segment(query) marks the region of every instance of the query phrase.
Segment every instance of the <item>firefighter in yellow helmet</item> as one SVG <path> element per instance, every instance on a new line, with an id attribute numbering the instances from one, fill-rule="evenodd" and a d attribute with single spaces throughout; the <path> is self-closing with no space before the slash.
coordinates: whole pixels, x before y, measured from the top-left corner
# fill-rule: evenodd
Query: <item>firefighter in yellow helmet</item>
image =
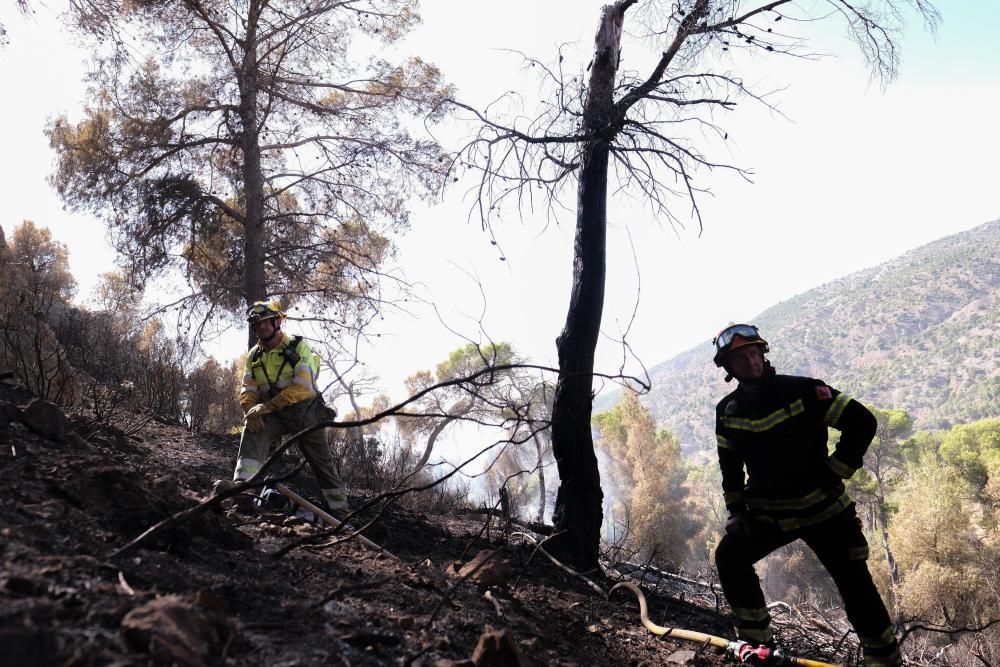
<path id="1" fill-rule="evenodd" d="M 900 667 L 903 663 L 889 615 L 867 567 L 868 547 L 853 503 L 845 491 L 845 483 L 863 464 L 862 458 L 875 435 L 877 422 L 866 407 L 818 379 L 778 375 L 764 356 L 770 348 L 755 326 L 737 323 L 722 330 L 715 339 L 714 363 L 727 371 L 726 381 L 736 377 L 739 386 L 719 402 L 716 411 L 716 432 L 724 498 L 730 517 L 715 555 L 720 582 L 731 609 L 738 637 L 753 644 L 774 645 L 770 617 L 753 564 L 779 548 L 801 538 L 813 551 L 832 576 L 843 599 L 845 610 L 862 643 L 866 667 Z M 832 454 L 827 452 L 828 426 L 841 432 Z"/>
<path id="2" fill-rule="evenodd" d="M 335 412 L 324 404 L 316 383 L 321 361 L 301 336 L 292 337 L 280 329 L 286 314 L 282 312 L 278 301 L 257 301 L 248 310 L 247 319 L 257 337 L 257 342 L 248 353 L 239 399 L 245 419 L 234 477 L 234 481 L 245 481 L 256 473 L 282 435 L 293 434 L 335 416 Z M 325 429 L 318 429 L 300 438 L 297 443 L 319 482 L 324 501 L 329 510 L 342 513 L 348 509 L 348 501 L 341 481 L 335 469 L 325 434 Z"/>

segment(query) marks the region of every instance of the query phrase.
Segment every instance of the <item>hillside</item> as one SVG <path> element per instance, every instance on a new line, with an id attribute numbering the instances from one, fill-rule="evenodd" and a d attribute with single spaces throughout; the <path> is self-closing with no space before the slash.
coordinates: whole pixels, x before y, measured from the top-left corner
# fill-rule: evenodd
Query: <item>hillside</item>
<path id="1" fill-rule="evenodd" d="M 625 593 L 608 599 L 590 586 L 607 591 L 614 582 L 599 571 L 587 574 L 591 584 L 557 567 L 501 526 L 472 511 L 434 510 L 422 499 L 419 514 L 391 502 L 364 533 L 392 553 L 382 555 L 353 539 L 330 545 L 318 526 L 278 512 L 190 511 L 204 501 L 212 480 L 229 476 L 237 448 L 236 437 L 199 434 L 154 420 L 130 434 L 66 418 L 52 404 L 43 404 L 6 378 L 0 381 L 0 470 L 8 500 L 0 506 L 0 664 L 21 667 L 118 665 L 196 667 L 351 665 L 420 665 L 437 667 L 666 664 L 672 654 L 691 655 L 694 645 L 659 640 L 640 625 L 636 600 Z M 710 601 L 699 607 L 680 595 L 651 595 L 649 601 L 658 622 L 718 634 L 730 632 L 729 624 Z M 139 547 L 118 554 L 118 550 L 153 525 L 186 510 L 188 515 Z M 287 485 L 312 498 L 318 494 L 310 474 L 287 479 Z M 707 667 L 726 664 L 721 654 L 709 649 L 696 664 Z M 823 656 L 820 646 L 804 645 L 805 655 Z M 298 460 L 291 456 L 278 470 L 287 474 Z"/>
<path id="2" fill-rule="evenodd" d="M 752 320 L 771 343 L 770 359 L 780 373 L 820 377 L 872 407 L 904 409 L 916 418 L 917 429 L 931 430 L 1000 414 L 1000 219 L 912 250 L 895 259 L 829 283 L 771 307 Z M 723 382 L 722 374 L 711 362 L 712 347 L 708 342 L 651 368 L 652 391 L 643 399 L 659 424 L 677 433 L 688 448 L 705 451 L 714 447 L 713 405 L 733 387 Z"/>

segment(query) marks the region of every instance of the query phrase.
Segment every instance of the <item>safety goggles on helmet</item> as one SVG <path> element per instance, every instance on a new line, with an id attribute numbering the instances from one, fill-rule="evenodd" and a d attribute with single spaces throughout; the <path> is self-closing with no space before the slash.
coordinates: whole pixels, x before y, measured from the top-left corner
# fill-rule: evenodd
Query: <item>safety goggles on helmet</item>
<path id="1" fill-rule="evenodd" d="M 280 305 L 278 301 L 265 302 L 259 301 L 251 305 L 247 311 L 247 321 L 252 325 L 262 320 L 274 318 L 282 318 L 286 316 L 280 309 Z"/>
<path id="2" fill-rule="evenodd" d="M 769 351 L 768 344 L 760 335 L 756 326 L 744 324 L 734 324 L 722 330 L 713 340 L 716 350 L 714 361 L 717 366 L 723 366 L 725 355 L 734 349 L 748 345 L 762 345 L 765 353 Z"/>

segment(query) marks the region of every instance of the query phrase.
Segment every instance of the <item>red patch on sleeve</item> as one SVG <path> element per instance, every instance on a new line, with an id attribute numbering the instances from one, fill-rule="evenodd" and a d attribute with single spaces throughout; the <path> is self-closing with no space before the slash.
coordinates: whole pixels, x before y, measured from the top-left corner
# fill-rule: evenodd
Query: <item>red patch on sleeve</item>
<path id="1" fill-rule="evenodd" d="M 818 400 L 832 400 L 832 394 L 831 390 L 828 386 L 824 385 L 815 385 L 816 396 Z"/>

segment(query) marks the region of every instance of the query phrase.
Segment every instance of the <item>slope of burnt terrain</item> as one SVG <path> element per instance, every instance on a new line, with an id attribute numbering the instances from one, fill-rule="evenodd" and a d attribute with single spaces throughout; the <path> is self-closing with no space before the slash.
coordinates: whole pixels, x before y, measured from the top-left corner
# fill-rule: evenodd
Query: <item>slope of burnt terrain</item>
<path id="1" fill-rule="evenodd" d="M 477 514 L 420 514 L 395 506 L 385 510 L 365 533 L 392 555 L 387 555 L 352 539 L 324 547 L 343 535 L 310 540 L 321 527 L 278 512 L 239 513 L 219 506 L 178 522 L 137 547 L 120 550 L 146 529 L 207 499 L 214 480 L 229 477 L 237 447 L 236 437 L 193 435 L 181 427 L 150 421 L 131 435 L 66 420 L 56 407 L 37 400 L 8 380 L 0 384 L 0 467 L 5 499 L 0 505 L 0 664 L 22 667 L 58 665 L 566 665 L 727 665 L 717 649 L 656 638 L 641 626 L 636 601 L 630 594 L 603 596 L 616 581 L 597 571 L 578 578 L 544 557 L 531 543 Z M 684 601 L 684 594 L 650 596 L 650 614 L 655 623 L 717 634 L 728 633 L 728 624 L 716 610 Z M 307 496 L 316 497 L 309 474 L 297 474 L 286 483 Z"/>

